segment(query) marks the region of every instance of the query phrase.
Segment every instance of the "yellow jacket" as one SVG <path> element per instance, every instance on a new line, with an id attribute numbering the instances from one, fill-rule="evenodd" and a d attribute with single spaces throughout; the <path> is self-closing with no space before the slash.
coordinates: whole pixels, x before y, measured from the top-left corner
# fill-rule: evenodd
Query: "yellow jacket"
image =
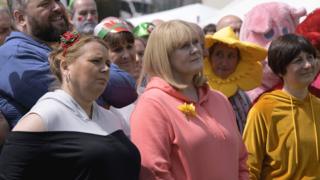
<path id="1" fill-rule="evenodd" d="M 248 114 L 247 123 L 244 131 L 243 138 L 248 151 L 248 163 L 250 179 L 274 179 L 303 180 L 312 179 L 320 179 L 320 159 L 319 155 L 320 127 L 320 99 L 310 94 L 304 100 L 300 100 L 280 90 L 264 94 L 252 108 Z"/>

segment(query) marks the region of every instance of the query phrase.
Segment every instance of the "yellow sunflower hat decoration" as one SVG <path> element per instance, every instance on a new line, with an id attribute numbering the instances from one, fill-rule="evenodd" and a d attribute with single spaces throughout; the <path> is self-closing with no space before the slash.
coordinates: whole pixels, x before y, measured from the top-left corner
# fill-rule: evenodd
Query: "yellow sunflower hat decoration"
<path id="1" fill-rule="evenodd" d="M 236 93 L 238 89 L 246 91 L 253 89 L 260 86 L 262 78 L 262 66 L 261 61 L 265 59 L 267 55 L 267 50 L 260 46 L 256 44 L 239 40 L 239 39 L 234 32 L 231 27 L 226 27 L 211 35 L 207 35 L 205 38 L 205 45 L 208 49 L 217 43 L 223 43 L 228 45 L 234 48 L 238 48 L 240 54 L 240 58 L 235 71 L 225 79 L 223 79 L 215 75 L 215 73 L 213 72 L 211 64 L 209 60 L 210 57 L 205 58 L 204 63 L 204 73 L 208 80 L 209 85 L 212 89 L 216 89 L 224 94 L 228 97 L 230 97 Z"/>

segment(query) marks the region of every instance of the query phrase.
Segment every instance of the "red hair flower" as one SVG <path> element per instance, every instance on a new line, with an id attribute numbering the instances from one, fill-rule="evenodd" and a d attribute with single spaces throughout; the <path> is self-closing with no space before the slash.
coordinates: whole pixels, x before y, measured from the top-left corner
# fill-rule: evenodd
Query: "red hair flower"
<path id="1" fill-rule="evenodd" d="M 64 50 L 63 55 L 64 57 L 66 53 L 68 47 L 72 46 L 73 44 L 79 40 L 80 36 L 80 35 L 77 31 L 73 31 L 73 32 L 68 31 L 62 35 L 61 36 L 60 40 L 61 42 L 61 46 Z"/>

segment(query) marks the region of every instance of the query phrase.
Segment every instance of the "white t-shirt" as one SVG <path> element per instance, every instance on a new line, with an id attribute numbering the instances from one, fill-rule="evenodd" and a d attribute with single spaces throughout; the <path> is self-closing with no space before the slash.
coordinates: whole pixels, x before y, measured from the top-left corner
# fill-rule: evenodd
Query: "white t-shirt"
<path id="1" fill-rule="evenodd" d="M 42 96 L 34 106 L 27 114 L 35 113 L 39 115 L 43 121 L 48 131 L 68 131 L 81 132 L 100 135 L 108 135 L 120 129 L 124 131 L 127 136 L 129 136 L 129 132 L 126 126 L 125 120 L 120 116 L 112 111 L 103 108 L 98 105 L 94 102 L 92 112 L 92 118 L 90 119 L 86 113 L 82 108 L 69 94 L 62 90 L 58 89 L 53 92 L 49 92 Z"/>

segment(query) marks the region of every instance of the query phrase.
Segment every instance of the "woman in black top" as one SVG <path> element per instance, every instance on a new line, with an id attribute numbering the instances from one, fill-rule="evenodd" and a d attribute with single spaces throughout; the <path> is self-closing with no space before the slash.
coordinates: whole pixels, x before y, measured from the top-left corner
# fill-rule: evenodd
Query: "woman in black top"
<path id="1" fill-rule="evenodd" d="M 122 130 L 124 121 L 116 114 L 97 105 L 95 100 L 103 91 L 108 81 L 109 69 L 109 63 L 107 51 L 107 47 L 103 41 L 93 36 L 81 36 L 75 32 L 68 32 L 63 35 L 60 47 L 52 52 L 49 58 L 51 71 L 56 75 L 59 84 L 57 89 L 42 96 L 34 107 L 22 118 L 9 135 L 4 146 L 0 159 L 0 180 L 7 180 L 77 180 L 133 180 L 138 179 L 140 168 L 140 156 L 137 149 L 126 136 Z"/>

